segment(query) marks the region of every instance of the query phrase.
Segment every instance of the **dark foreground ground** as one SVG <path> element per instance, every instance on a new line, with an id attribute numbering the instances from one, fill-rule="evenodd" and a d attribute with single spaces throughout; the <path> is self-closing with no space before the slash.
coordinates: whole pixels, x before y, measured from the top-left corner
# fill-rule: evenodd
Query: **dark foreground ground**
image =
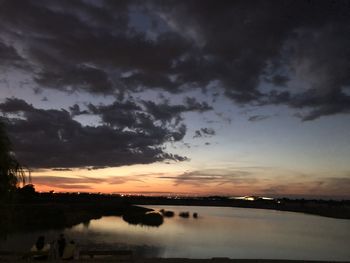
<path id="1" fill-rule="evenodd" d="M 154 258 L 150 259 L 138 259 L 132 262 L 139 263 L 320 263 L 331 262 L 329 261 L 304 261 L 284 260 L 270 260 L 248 259 L 232 259 L 224 258 L 202 259 L 195 259 L 175 258 Z M 84 261 L 76 261 L 79 262 L 115 262 L 117 261 L 109 260 L 101 261 L 95 260 L 97 261 L 82 260 Z"/>
<path id="2" fill-rule="evenodd" d="M 233 259 L 223 258 L 201 259 L 182 259 L 170 258 L 168 259 L 140 259 L 140 261 L 135 260 L 137 261 L 134 262 L 147 263 L 178 263 L 182 262 L 187 263 L 271 263 L 292 263 L 294 262 L 305 263 L 328 262 L 326 261 L 305 261 L 283 260 L 272 260 L 250 259 Z"/>
<path id="3" fill-rule="evenodd" d="M 137 258 L 130 260 L 122 260 L 114 258 L 102 259 L 92 259 L 86 258 L 88 259 L 81 259 L 69 261 L 40 261 L 43 262 L 57 262 L 55 263 L 62 262 L 89 262 L 100 263 L 109 262 L 142 263 L 317 263 L 336 262 L 340 261 L 315 261 L 293 260 L 283 260 L 261 259 L 235 259 L 223 258 L 201 259 L 174 258 Z M 0 262 L 29 262 L 26 260 L 19 260 L 8 258 L 0 258 Z M 345 263 L 347 261 L 341 261 Z M 32 262 L 37 262 L 36 260 Z"/>

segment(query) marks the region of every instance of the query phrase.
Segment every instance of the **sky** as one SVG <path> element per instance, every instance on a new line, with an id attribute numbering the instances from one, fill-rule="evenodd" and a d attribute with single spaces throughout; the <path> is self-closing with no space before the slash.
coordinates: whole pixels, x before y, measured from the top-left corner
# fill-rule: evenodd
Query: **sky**
<path id="1" fill-rule="evenodd" d="M 51 0 L 0 0 L 0 120 L 5 123 L 17 159 L 31 171 L 32 181 L 38 191 L 124 193 L 151 195 L 218 195 L 237 196 L 250 195 L 327 198 L 350 198 L 350 25 L 350 1 L 300 0 L 228 1 L 200 0 L 173 1 Z"/>

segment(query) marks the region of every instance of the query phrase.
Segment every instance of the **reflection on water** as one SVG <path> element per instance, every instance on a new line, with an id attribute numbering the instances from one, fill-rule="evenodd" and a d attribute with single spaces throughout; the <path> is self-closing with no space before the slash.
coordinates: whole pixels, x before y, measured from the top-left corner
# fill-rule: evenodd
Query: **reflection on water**
<path id="1" fill-rule="evenodd" d="M 159 227 L 151 227 L 130 225 L 123 221 L 121 217 L 106 217 L 96 220 L 91 220 L 89 224 L 81 224 L 69 229 L 64 230 L 65 235 L 77 241 L 80 246 L 91 249 L 128 248 L 135 250 L 137 254 L 144 256 L 201 258 L 221 257 L 240 258 L 302 259 L 307 260 L 327 260 L 350 261 L 350 251 L 347 246 L 350 242 L 350 220 L 342 220 L 295 213 L 256 209 L 234 208 L 202 207 L 156 206 L 151 207 L 158 210 L 162 209 L 175 211 L 176 216 L 171 218 L 165 218 L 163 224 Z M 28 249 L 36 239 L 43 232 L 11 235 L 5 240 L 0 241 L 0 249 L 16 248 L 19 250 Z M 180 211 L 198 212 L 198 219 L 191 218 L 182 218 L 178 216 Z M 54 240 L 61 231 L 47 231 L 45 234 L 48 240 Z"/>

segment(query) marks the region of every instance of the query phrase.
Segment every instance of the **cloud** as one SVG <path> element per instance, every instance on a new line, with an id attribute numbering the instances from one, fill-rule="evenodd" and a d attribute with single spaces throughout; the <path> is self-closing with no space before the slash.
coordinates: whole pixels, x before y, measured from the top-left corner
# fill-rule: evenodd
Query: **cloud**
<path id="1" fill-rule="evenodd" d="M 88 104 L 88 111 L 93 114 L 100 115 L 104 123 L 114 126 L 121 127 L 127 127 L 131 128 L 137 125 L 137 121 L 142 113 L 141 108 L 133 102 L 129 101 L 123 102 L 116 101 L 109 105 L 98 105 Z M 140 123 L 145 124 L 141 120 Z M 143 120 L 146 121 L 146 119 Z"/>
<path id="2" fill-rule="evenodd" d="M 274 75 L 270 77 L 268 77 L 265 79 L 266 81 L 271 83 L 275 85 L 275 86 L 286 87 L 288 82 L 290 79 L 290 78 L 284 75 L 283 75 L 278 74 Z"/>
<path id="3" fill-rule="evenodd" d="M 136 182 L 143 182 L 142 178 L 144 177 L 143 175 L 127 176 L 111 176 L 103 178 L 84 176 L 79 175 L 75 176 L 51 176 L 44 175 L 40 176 L 33 176 L 32 183 L 36 185 L 43 185 L 55 188 L 72 189 L 92 189 L 96 188 L 96 185 L 105 184 L 117 185 L 126 183 L 131 181 Z M 64 171 L 62 169 L 54 171 Z"/>
<path id="4" fill-rule="evenodd" d="M 269 116 L 263 115 L 252 115 L 254 116 L 250 116 L 248 119 L 248 121 L 254 122 L 264 120 L 269 118 Z"/>
<path id="5" fill-rule="evenodd" d="M 147 112 L 137 113 L 131 110 L 124 113 L 136 118 L 129 122 L 124 122 L 107 119 L 100 126 L 85 126 L 73 119 L 70 113 L 63 109 L 59 110 L 49 109 L 45 110 L 36 108 L 20 99 L 11 98 L 0 104 L 0 110 L 5 114 L 2 120 L 6 123 L 7 129 L 14 146 L 14 150 L 21 163 L 32 168 L 52 168 L 97 167 L 111 167 L 136 164 L 146 164 L 166 160 L 183 161 L 188 158 L 165 152 L 163 146 L 166 142 L 181 141 L 186 132 L 186 127 L 182 124 L 177 127 L 172 127 L 166 124 L 162 125 L 156 125 L 153 119 Z M 21 118 L 5 117 L 9 114 L 22 114 Z M 103 113 L 107 106 L 100 106 L 98 113 Z"/>
<path id="6" fill-rule="evenodd" d="M 85 114 L 89 114 L 89 111 L 85 110 L 81 110 L 79 105 L 78 104 L 74 104 L 74 105 L 69 107 L 69 111 L 70 111 L 72 116 L 75 116 Z"/>
<path id="7" fill-rule="evenodd" d="M 11 66 L 20 67 L 25 66 L 23 65 L 24 61 L 23 58 L 18 54 L 17 50 L 13 47 L 5 44 L 0 41 L 0 66 L 3 67 Z"/>
<path id="8" fill-rule="evenodd" d="M 345 198 L 349 198 L 348 190 L 350 186 L 350 177 L 348 176 L 324 177 L 325 178 L 314 176 L 311 177 L 301 178 L 297 180 L 291 178 L 282 182 L 274 182 L 270 184 L 266 187 L 261 188 L 258 192 L 262 194 L 274 196 L 313 196 L 316 198 L 324 198 L 328 197 Z"/>
<path id="9" fill-rule="evenodd" d="M 193 138 L 206 137 L 210 137 L 216 134 L 215 130 L 211 128 L 201 128 L 200 130 L 196 130 L 194 135 Z"/>
<path id="10" fill-rule="evenodd" d="M 93 188 L 91 184 L 94 184 L 104 182 L 104 180 L 103 179 L 87 177 L 75 177 L 55 176 L 36 176 L 32 178 L 32 183 L 34 184 L 43 185 L 55 188 L 70 189 L 91 189 Z"/>
<path id="11" fill-rule="evenodd" d="M 181 113 L 192 110 L 194 111 L 203 110 L 203 105 L 207 105 L 205 103 L 198 109 L 191 107 L 179 105 L 156 104 L 151 101 L 142 101 L 142 103 L 146 108 L 144 109 L 133 101 L 129 100 L 123 102 L 116 101 L 109 105 L 95 105 L 89 104 L 88 108 L 90 112 L 101 116 L 103 122 L 110 126 L 121 129 L 127 128 L 130 129 L 148 134 L 150 137 L 149 139 L 168 141 L 178 141 L 182 140 L 186 132 L 186 126 L 180 121 L 182 120 Z M 161 112 L 162 109 L 167 112 L 163 114 Z M 175 123 L 172 122 L 175 117 Z"/>
<path id="12" fill-rule="evenodd" d="M 68 168 L 53 168 L 52 171 L 72 171 L 72 169 Z"/>
<path id="13" fill-rule="evenodd" d="M 323 116 L 349 112 L 350 60 L 350 38 L 349 34 L 350 12 L 345 1 L 300 1 L 296 3 L 288 0 L 276 1 L 246 1 L 220 2 L 208 0 L 198 1 L 169 2 L 151 1 L 145 3 L 141 1 L 121 1 L 117 3 L 110 1 L 25 1 L 14 0 L 0 2 L 0 57 L 7 67 L 22 61 L 31 66 L 25 69 L 31 74 L 35 86 L 39 86 L 43 89 L 56 89 L 67 92 L 84 91 L 94 94 L 111 94 L 121 96 L 125 94 L 154 89 L 177 93 L 198 89 L 206 90 L 213 86 L 223 89 L 225 95 L 235 103 L 260 105 L 283 104 L 297 110 L 304 109 L 308 112 L 300 117 L 304 120 L 313 120 Z M 148 37 L 151 29 L 140 25 L 138 15 L 152 22 L 152 37 Z M 260 88 L 266 82 L 274 92 Z"/>
<path id="14" fill-rule="evenodd" d="M 143 179 L 142 181 L 142 176 L 117 176 L 113 177 L 109 177 L 106 181 L 107 183 L 112 184 L 123 184 L 129 182 L 140 182 L 144 183 Z"/>
<path id="15" fill-rule="evenodd" d="M 27 103 L 23 100 L 12 97 L 13 98 L 7 98 L 5 102 L 0 104 L 0 111 L 2 111 L 4 113 L 8 113 L 25 112 L 29 112 L 33 110 L 34 108 L 33 106 Z"/>
<path id="16" fill-rule="evenodd" d="M 170 180 L 174 181 L 174 185 L 199 185 L 203 186 L 212 185 L 219 185 L 230 184 L 234 185 L 245 184 L 249 184 L 254 182 L 257 180 L 251 176 L 253 174 L 249 171 L 243 170 L 218 169 L 205 169 L 203 170 L 198 170 L 184 173 L 177 176 L 160 176 L 157 178 Z"/>
<path id="17" fill-rule="evenodd" d="M 349 190 L 350 184 L 350 176 L 339 176 L 337 177 L 330 177 L 323 179 L 325 180 L 320 180 L 320 188 L 323 188 L 325 191 L 333 193 L 336 195 L 341 196 L 345 196 L 349 197 L 348 188 Z"/>
<path id="18" fill-rule="evenodd" d="M 189 44 L 176 34 L 169 32 L 164 33 L 154 41 L 147 40 L 144 34 L 135 32 L 134 28 L 130 27 L 128 10 L 132 7 L 131 1 L 116 5 L 103 1 L 98 5 L 82 1 L 71 3 L 56 1 L 48 3 L 42 3 L 31 1 L 24 4 L 17 1 L 4 1 L 1 7 L 0 20 L 6 32 L 6 37 L 18 42 L 23 36 L 28 40 L 22 44 L 26 54 L 26 59 L 30 60 L 36 69 L 33 73 L 35 81 L 46 88 L 53 88 L 66 91 L 79 90 L 84 90 L 94 93 L 117 93 L 124 89 L 138 90 L 143 87 L 160 87 L 165 86 L 170 90 L 179 88 L 175 86 L 170 88 L 171 81 L 167 74 L 171 67 L 171 61 L 184 53 Z M 129 72 L 130 70 L 134 72 L 133 77 L 125 77 L 122 73 Z M 19 16 L 21 23 L 16 22 Z M 27 12 L 21 12 L 24 8 Z"/>
<path id="19" fill-rule="evenodd" d="M 200 113 L 214 109 L 205 102 L 199 102 L 194 98 L 186 97 L 183 104 L 175 105 L 170 105 L 170 101 L 166 101 L 160 104 L 152 101 L 143 101 L 143 103 L 146 108 L 146 110 L 156 118 L 164 122 L 170 121 L 174 118 L 178 123 L 181 119 L 181 113 L 193 111 L 191 112 L 200 112 Z"/>
<path id="20" fill-rule="evenodd" d="M 350 69 L 350 62 L 349 58 L 350 50 L 350 37 L 343 33 L 349 29 L 349 23 L 344 23 L 344 21 L 330 21 L 316 30 L 310 27 L 297 30 L 292 38 L 288 43 L 288 51 L 285 60 L 287 60 L 292 71 L 295 72 L 294 77 L 299 83 L 306 82 L 302 89 L 297 89 L 297 92 L 290 90 L 280 92 L 275 90 L 268 95 L 267 103 L 284 104 L 296 109 L 303 109 L 303 113 L 296 114 L 304 121 L 311 121 L 323 116 L 331 115 L 350 112 L 350 77 L 347 73 Z"/>
<path id="21" fill-rule="evenodd" d="M 216 192 L 220 189 L 225 191 L 225 194 L 235 195 L 239 194 L 244 195 L 253 195 L 251 194 L 270 196 L 305 196 L 308 192 L 310 196 L 319 197 L 324 197 L 331 196 L 339 198 L 349 198 L 348 190 L 350 182 L 350 178 L 348 174 L 344 174 L 332 177 L 322 177 L 316 174 L 305 174 L 295 171 L 283 169 L 276 167 L 249 166 L 245 167 L 232 167 L 195 170 L 183 173 L 176 176 L 160 175 L 157 178 L 173 182 L 174 186 L 197 186 L 206 191 L 210 190 Z"/>
<path id="22" fill-rule="evenodd" d="M 83 90 L 94 93 L 98 92 L 105 93 L 109 93 L 113 92 L 112 83 L 109 78 L 107 73 L 100 69 L 83 65 L 79 65 L 71 68 L 65 67 L 55 72 L 45 71 L 40 72 L 35 78 L 37 83 L 43 86 L 59 89 L 66 91 L 79 90 Z"/>
<path id="23" fill-rule="evenodd" d="M 345 114 L 350 112 L 350 96 L 340 89 L 334 89 L 326 91 L 320 93 L 319 91 L 314 89 L 310 89 L 302 93 L 294 95 L 287 91 L 278 93 L 276 92 L 272 92 L 268 103 L 281 104 L 286 104 L 293 108 L 300 109 L 305 109 L 307 112 L 294 114 L 300 118 L 304 121 L 309 121 L 314 120 L 322 116 L 327 116 L 341 113 Z"/>

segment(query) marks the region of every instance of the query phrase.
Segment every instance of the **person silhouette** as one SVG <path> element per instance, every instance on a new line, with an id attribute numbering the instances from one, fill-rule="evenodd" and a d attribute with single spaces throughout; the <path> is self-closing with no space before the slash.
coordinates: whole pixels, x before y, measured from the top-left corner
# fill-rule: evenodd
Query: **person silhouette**
<path id="1" fill-rule="evenodd" d="M 59 258 L 62 258 L 64 250 L 66 245 L 66 241 L 64 235 L 62 234 L 61 233 L 57 241 L 58 247 L 58 254 Z"/>
<path id="2" fill-rule="evenodd" d="M 43 254 L 39 255 L 34 255 L 33 258 L 35 260 L 44 260 L 48 259 L 48 255 L 50 250 L 50 246 L 49 244 L 45 244 L 45 237 L 43 236 L 39 236 L 36 242 L 31 249 L 31 252 L 43 252 Z"/>
<path id="3" fill-rule="evenodd" d="M 63 253 L 62 259 L 65 260 L 70 260 L 74 259 L 74 258 L 76 255 L 76 245 L 74 241 L 72 239 L 66 246 Z"/>

